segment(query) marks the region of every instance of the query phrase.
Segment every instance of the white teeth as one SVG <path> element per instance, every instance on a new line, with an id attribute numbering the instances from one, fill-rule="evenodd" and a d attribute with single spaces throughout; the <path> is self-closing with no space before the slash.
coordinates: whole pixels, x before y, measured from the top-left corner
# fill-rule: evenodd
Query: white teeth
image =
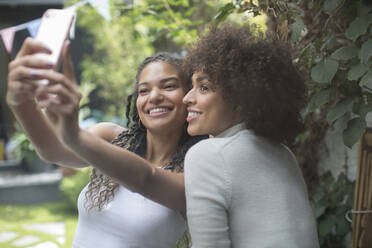
<path id="1" fill-rule="evenodd" d="M 195 117 L 201 115 L 201 113 L 195 112 L 189 112 L 188 115 L 188 117 Z"/>
<path id="2" fill-rule="evenodd" d="M 149 114 L 157 113 L 161 112 L 165 112 L 169 111 L 165 108 L 153 108 L 155 109 L 151 109 L 149 112 Z"/>

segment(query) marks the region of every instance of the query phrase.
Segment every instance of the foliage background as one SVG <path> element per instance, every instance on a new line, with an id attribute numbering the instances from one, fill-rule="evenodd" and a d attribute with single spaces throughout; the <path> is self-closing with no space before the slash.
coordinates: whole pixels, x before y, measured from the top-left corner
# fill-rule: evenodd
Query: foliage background
<path id="1" fill-rule="evenodd" d="M 347 210 L 352 208 L 354 183 L 343 174 L 334 179 L 330 172 L 320 176 L 317 167 L 317 147 L 324 137 L 327 130 L 339 121 L 347 121 L 343 135 L 344 144 L 350 148 L 358 141 L 366 126 L 365 116 L 372 110 L 372 91 L 370 83 L 372 76 L 372 7 L 367 1 L 359 0 L 231 0 L 224 1 L 166 0 L 135 1 L 131 4 L 126 4 L 122 1 L 112 0 L 112 22 L 103 22 L 92 8 L 84 8 L 80 11 L 78 24 L 90 34 L 93 50 L 91 54 L 87 54 L 80 65 L 82 69 L 81 85 L 94 85 L 95 88 L 90 95 L 86 116 L 98 121 L 111 119 L 116 116 L 123 116 L 126 96 L 132 91 L 137 67 L 144 57 L 158 51 L 165 50 L 183 55 L 186 48 L 196 40 L 198 35 L 206 31 L 207 25 L 212 24 L 218 25 L 224 22 L 253 22 L 264 30 L 275 33 L 278 38 L 291 44 L 293 48 L 294 61 L 299 67 L 307 81 L 309 101 L 303 112 L 306 128 L 297 140 L 295 151 L 306 178 L 317 221 L 321 247 L 346 247 L 349 242 L 351 227 L 344 217 Z"/>
<path id="2" fill-rule="evenodd" d="M 322 0 L 314 1 L 290 0 L 286 1 L 280 0 L 250 0 L 246 1 L 232 1 L 221 8 L 218 15 L 221 22 L 233 13 L 251 13 L 255 16 L 264 13 L 268 16 L 268 29 L 275 33 L 279 39 L 291 43 L 294 53 L 294 61 L 302 71 L 307 81 L 309 101 L 303 113 L 306 129 L 297 139 L 296 154 L 307 180 L 317 222 L 321 247 L 348 247 L 350 243 L 350 237 L 351 227 L 344 217 L 348 210 L 352 209 L 354 183 L 341 173 L 336 180 L 329 172 L 319 176 L 317 168 L 318 157 L 317 150 L 328 129 L 333 128 L 336 122 L 348 122 L 342 134 L 344 144 L 350 148 L 358 141 L 366 128 L 366 116 L 372 109 L 371 87 L 372 75 L 372 6 L 370 2 L 361 0 Z"/>
<path id="3" fill-rule="evenodd" d="M 159 0 L 143 1 L 139 0 L 128 4 L 119 0 L 111 0 L 112 21 L 107 22 L 90 7 L 80 8 L 77 25 L 87 31 L 88 42 L 92 47 L 91 53 L 85 55 L 79 66 L 82 68 L 81 84 L 92 84 L 95 88 L 90 97 L 89 108 L 93 110 L 88 117 L 94 117 L 97 121 L 108 120 L 120 116 L 124 116 L 127 95 L 132 92 L 135 81 L 136 69 L 144 58 L 156 52 L 165 51 L 184 55 L 184 48 L 195 40 L 199 31 L 204 29 L 204 26 L 212 20 L 219 7 L 223 5 L 224 1 L 213 1 L 179 0 L 167 1 Z M 126 122 L 122 118 L 120 122 Z"/>
<path id="4" fill-rule="evenodd" d="M 318 160 L 317 149 L 327 130 L 331 128 L 338 122 L 347 122 L 343 135 L 344 144 L 350 148 L 357 142 L 367 126 L 365 118 L 372 109 L 372 6 L 367 0 L 222 0 L 218 1 L 206 0 L 137 0 L 131 1 L 111 0 L 112 21 L 107 22 L 91 7 L 81 8 L 78 13 L 77 25 L 86 32 L 85 43 L 90 48 L 78 65 L 82 71 L 80 85 L 85 97 L 82 103 L 81 120 L 87 122 L 110 121 L 125 124 L 124 115 L 127 95 L 132 92 L 135 81 L 136 68 L 145 57 L 159 51 L 167 51 L 184 55 L 185 49 L 196 40 L 198 35 L 206 31 L 207 25 L 212 24 L 218 25 L 224 22 L 232 21 L 241 23 L 250 22 L 260 25 L 263 29 L 274 33 L 282 40 L 289 42 L 293 46 L 294 61 L 299 67 L 307 81 L 309 101 L 303 113 L 306 129 L 297 139 L 295 152 L 308 184 L 317 222 L 321 247 L 349 247 L 351 226 L 344 218 L 346 211 L 352 208 L 354 183 L 343 174 L 335 179 L 329 172 L 319 176 L 317 165 Z M 64 191 L 71 192 L 69 198 L 73 200 L 82 187 L 80 173 L 75 182 L 64 183 L 74 189 L 65 186 Z M 71 1 L 66 4 L 70 5 L 78 1 Z"/>

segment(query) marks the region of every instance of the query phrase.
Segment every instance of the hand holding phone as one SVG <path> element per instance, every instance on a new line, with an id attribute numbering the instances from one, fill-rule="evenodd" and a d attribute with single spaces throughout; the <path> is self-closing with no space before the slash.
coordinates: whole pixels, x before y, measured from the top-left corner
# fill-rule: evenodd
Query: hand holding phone
<path id="1" fill-rule="evenodd" d="M 44 14 L 37 34 L 35 39 L 40 41 L 44 43 L 47 47 L 51 49 L 52 53 L 50 54 L 37 54 L 37 56 L 50 62 L 55 64 L 55 70 L 57 70 L 60 62 L 60 56 L 64 41 L 68 38 L 68 35 L 74 19 L 74 12 L 68 9 L 48 9 Z M 39 83 L 43 85 L 48 84 L 48 80 L 40 80 Z"/>

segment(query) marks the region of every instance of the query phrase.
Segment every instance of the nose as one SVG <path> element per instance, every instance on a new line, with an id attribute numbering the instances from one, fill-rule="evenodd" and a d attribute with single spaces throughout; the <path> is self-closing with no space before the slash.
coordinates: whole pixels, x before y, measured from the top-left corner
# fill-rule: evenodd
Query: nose
<path id="1" fill-rule="evenodd" d="M 195 101 L 193 89 L 192 89 L 184 96 L 183 100 L 183 103 L 187 105 L 191 105 L 195 103 Z"/>
<path id="2" fill-rule="evenodd" d="M 162 101 L 163 101 L 164 97 L 160 89 L 156 88 L 155 88 L 153 89 L 152 89 L 149 96 L 149 100 L 151 103 L 156 104 Z"/>

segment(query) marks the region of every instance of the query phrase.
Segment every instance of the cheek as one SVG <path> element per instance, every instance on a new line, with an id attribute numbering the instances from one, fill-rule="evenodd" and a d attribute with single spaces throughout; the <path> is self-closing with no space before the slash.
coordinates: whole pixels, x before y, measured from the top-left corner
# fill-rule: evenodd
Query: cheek
<path id="1" fill-rule="evenodd" d="M 178 115 L 181 116 L 182 116 L 182 120 L 184 121 L 186 120 L 187 112 L 187 106 L 182 102 L 180 103 L 179 103 L 177 107 L 178 109 Z"/>
<path id="2" fill-rule="evenodd" d="M 210 115 L 214 112 L 215 108 L 214 104 L 212 104 L 216 101 L 212 98 L 204 97 L 199 97 L 199 99 L 197 99 L 197 107 L 204 113 L 202 114 Z"/>
<path id="3" fill-rule="evenodd" d="M 183 98 L 185 97 L 186 93 L 184 90 L 180 90 L 176 92 L 174 98 L 175 98 L 177 102 L 183 103 Z"/>
<path id="4" fill-rule="evenodd" d="M 182 109 L 182 115 L 185 122 L 186 118 L 186 117 L 188 113 L 187 110 L 187 106 L 184 104 L 183 103 L 181 107 Z"/>
<path id="5" fill-rule="evenodd" d="M 203 101 L 200 101 L 200 108 L 203 113 L 207 119 L 213 122 L 213 123 L 217 121 L 219 118 L 223 118 L 226 114 L 224 108 L 220 108 L 224 106 L 222 105 L 221 107 L 221 103 L 218 98 L 213 97 L 209 98 L 204 98 Z"/>
<path id="6" fill-rule="evenodd" d="M 137 97 L 136 106 L 137 109 L 139 114 L 141 115 L 142 114 L 142 110 L 143 104 L 144 101 L 139 97 L 138 99 Z"/>
<path id="7" fill-rule="evenodd" d="M 173 103 L 178 106 L 184 106 L 185 110 L 186 108 L 186 106 L 183 101 L 184 95 L 185 94 L 181 91 L 182 92 L 178 92 L 171 96 Z"/>

